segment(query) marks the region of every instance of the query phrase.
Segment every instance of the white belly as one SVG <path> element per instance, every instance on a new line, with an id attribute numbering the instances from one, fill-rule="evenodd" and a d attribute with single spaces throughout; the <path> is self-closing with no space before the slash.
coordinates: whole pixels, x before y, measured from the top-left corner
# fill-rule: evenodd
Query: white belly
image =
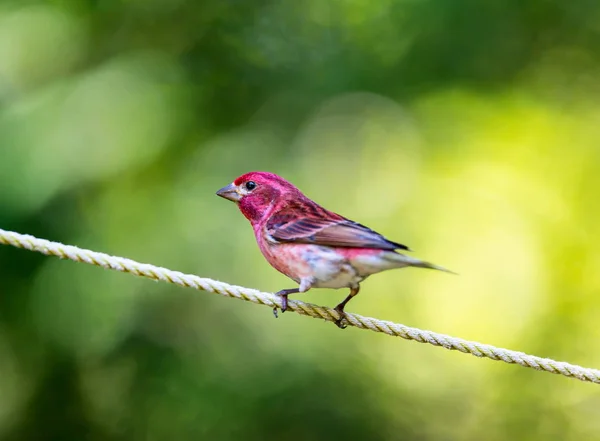
<path id="1" fill-rule="evenodd" d="M 319 288 L 330 288 L 335 289 L 353 287 L 362 281 L 365 277 L 361 276 L 351 264 L 332 250 L 326 247 L 310 246 L 305 251 L 303 257 L 305 262 L 309 265 L 311 274 L 313 280 L 312 287 Z"/>

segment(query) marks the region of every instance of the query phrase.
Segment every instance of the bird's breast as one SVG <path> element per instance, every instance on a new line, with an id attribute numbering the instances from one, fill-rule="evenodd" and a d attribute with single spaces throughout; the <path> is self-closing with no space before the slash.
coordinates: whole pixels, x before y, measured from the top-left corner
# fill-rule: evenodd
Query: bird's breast
<path id="1" fill-rule="evenodd" d="M 269 263 L 280 272 L 299 283 L 304 279 L 310 279 L 314 288 L 342 288 L 354 286 L 364 279 L 349 262 L 344 255 L 340 253 L 334 248 L 309 244 L 275 243 L 269 241 L 261 236 L 257 235 L 258 244 L 261 251 Z"/>

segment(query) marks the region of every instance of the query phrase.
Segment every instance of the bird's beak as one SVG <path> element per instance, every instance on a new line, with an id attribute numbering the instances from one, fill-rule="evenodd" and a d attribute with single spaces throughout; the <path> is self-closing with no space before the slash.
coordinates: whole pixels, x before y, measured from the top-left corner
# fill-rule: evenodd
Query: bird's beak
<path id="1" fill-rule="evenodd" d="M 241 196 L 238 191 L 236 186 L 233 183 L 226 186 L 217 191 L 216 194 L 217 195 L 223 198 L 234 202 L 238 202 L 240 200 Z"/>

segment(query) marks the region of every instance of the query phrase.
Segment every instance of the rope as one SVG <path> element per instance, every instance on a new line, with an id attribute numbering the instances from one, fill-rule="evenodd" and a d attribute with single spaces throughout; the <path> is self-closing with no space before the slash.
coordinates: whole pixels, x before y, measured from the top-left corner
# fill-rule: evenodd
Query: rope
<path id="1" fill-rule="evenodd" d="M 271 307 L 281 307 L 281 299 L 273 294 L 252 289 L 228 284 L 214 280 L 137 262 L 132 260 L 63 244 L 0 229 L 0 243 L 49 255 L 123 272 L 131 273 L 139 276 L 236 298 Z M 483 344 L 429 331 L 409 327 L 404 325 L 350 313 L 346 313 L 346 320 L 350 326 L 382 333 L 465 353 L 548 372 L 588 382 L 600 384 L 600 370 L 584 367 Z M 288 309 L 300 314 L 333 322 L 339 318 L 338 313 L 333 309 L 289 299 Z"/>

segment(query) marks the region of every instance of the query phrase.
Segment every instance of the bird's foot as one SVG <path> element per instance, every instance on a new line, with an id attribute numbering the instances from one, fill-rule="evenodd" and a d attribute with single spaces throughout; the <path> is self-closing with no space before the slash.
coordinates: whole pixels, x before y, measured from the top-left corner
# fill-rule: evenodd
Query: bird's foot
<path id="1" fill-rule="evenodd" d="M 281 297 L 281 312 L 283 313 L 287 310 L 288 304 L 288 290 L 283 290 L 276 293 L 274 294 Z M 278 318 L 277 306 L 274 306 L 273 311 L 275 318 Z"/>
<path id="2" fill-rule="evenodd" d="M 347 322 L 343 308 L 339 305 L 334 308 L 334 310 L 339 314 L 339 318 L 334 321 L 335 325 L 339 328 L 344 330 L 347 326 Z"/>

